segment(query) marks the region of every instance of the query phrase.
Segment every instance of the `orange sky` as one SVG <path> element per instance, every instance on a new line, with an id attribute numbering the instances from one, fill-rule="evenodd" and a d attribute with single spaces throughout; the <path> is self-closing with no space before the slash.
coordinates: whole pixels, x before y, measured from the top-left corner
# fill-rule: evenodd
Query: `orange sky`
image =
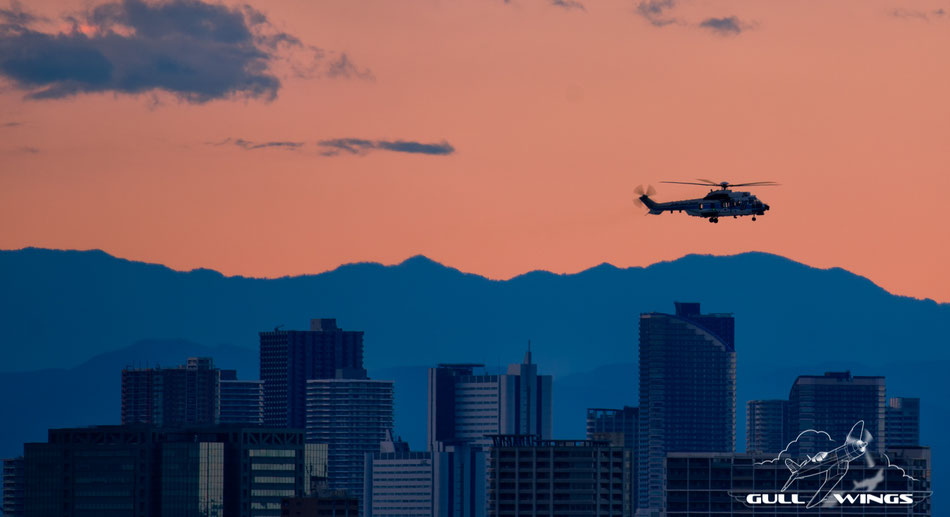
<path id="1" fill-rule="evenodd" d="M 0 90 L 0 249 L 33 246 L 105 250 L 115 255 L 185 269 L 209 267 L 230 275 L 269 276 L 320 272 L 351 261 L 397 262 L 419 253 L 466 271 L 502 279 L 537 268 L 570 273 L 607 261 L 619 266 L 644 265 L 693 253 L 773 252 L 819 267 L 842 267 L 867 277 L 892 292 L 950 303 L 950 232 L 946 224 L 950 186 L 950 17 L 937 2 L 718 2 L 680 0 L 667 14 L 678 22 L 657 28 L 637 14 L 635 0 L 587 0 L 586 11 L 562 9 L 544 1 L 299 1 L 256 3 L 275 26 L 327 51 L 346 53 L 358 66 L 370 69 L 375 80 L 294 77 L 283 70 L 277 99 L 225 99 L 194 105 L 159 91 L 158 98 L 99 92 L 55 100 L 24 100 L 24 92 L 8 82 Z M 700 196 L 706 189 L 657 183 L 698 177 L 734 181 L 777 181 L 784 185 L 755 190 L 773 209 L 758 221 L 727 219 L 716 225 L 680 214 L 645 217 L 631 202 L 636 184 L 654 183 L 659 201 Z M 447 157 L 378 151 L 362 156 L 319 156 L 315 141 L 346 137 L 450 143 L 457 151 Z M 309 144 L 295 151 L 207 145 L 230 137 L 256 141 L 301 141 Z M 725 37 L 698 26 L 702 19 L 737 15 L 745 30 Z M 29 2 L 29 6 L 50 19 L 98 2 Z"/>

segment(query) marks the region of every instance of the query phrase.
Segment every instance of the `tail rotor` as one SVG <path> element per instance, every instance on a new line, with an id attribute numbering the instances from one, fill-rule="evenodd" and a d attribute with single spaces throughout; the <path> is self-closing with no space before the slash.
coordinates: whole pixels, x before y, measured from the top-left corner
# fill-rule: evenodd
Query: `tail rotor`
<path id="1" fill-rule="evenodd" d="M 652 185 L 648 185 L 645 189 L 643 185 L 639 185 L 634 189 L 637 196 L 633 199 L 634 203 L 637 207 L 643 208 L 646 206 L 641 199 L 641 197 L 645 196 L 649 197 L 655 195 L 656 191 Z M 644 214 L 644 215 L 648 215 L 649 211 Z"/>

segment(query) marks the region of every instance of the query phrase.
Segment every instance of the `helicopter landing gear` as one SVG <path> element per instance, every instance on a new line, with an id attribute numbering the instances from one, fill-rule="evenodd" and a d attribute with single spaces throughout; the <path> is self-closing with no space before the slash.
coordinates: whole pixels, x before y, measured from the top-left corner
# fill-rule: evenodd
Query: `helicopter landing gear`
<path id="1" fill-rule="evenodd" d="M 709 219 L 710 223 L 718 223 L 718 218 L 717 218 L 714 217 Z"/>
<path id="2" fill-rule="evenodd" d="M 756 217 L 754 216 L 752 216 L 752 221 L 756 221 Z"/>

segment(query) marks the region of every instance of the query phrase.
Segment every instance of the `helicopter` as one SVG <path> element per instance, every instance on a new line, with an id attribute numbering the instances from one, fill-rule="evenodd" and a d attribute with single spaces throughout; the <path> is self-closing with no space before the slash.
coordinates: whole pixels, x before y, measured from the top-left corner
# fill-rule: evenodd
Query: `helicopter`
<path id="1" fill-rule="evenodd" d="M 642 185 L 637 187 L 634 191 L 640 196 L 633 200 L 639 206 L 648 208 L 648 214 L 659 215 L 666 211 L 675 212 L 686 212 L 687 215 L 706 218 L 712 223 L 718 223 L 720 216 L 731 216 L 736 217 L 751 215 L 753 221 L 770 209 L 769 205 L 762 202 L 754 195 L 748 192 L 732 191 L 730 187 L 757 186 L 776 186 L 780 184 L 770 181 L 753 182 L 733 184 L 726 181 L 714 182 L 707 179 L 697 179 L 700 182 L 664 181 L 660 183 L 680 184 L 719 187 L 713 189 L 703 198 L 666 202 L 657 202 L 649 197 L 657 193 L 651 185 L 645 191 Z"/>

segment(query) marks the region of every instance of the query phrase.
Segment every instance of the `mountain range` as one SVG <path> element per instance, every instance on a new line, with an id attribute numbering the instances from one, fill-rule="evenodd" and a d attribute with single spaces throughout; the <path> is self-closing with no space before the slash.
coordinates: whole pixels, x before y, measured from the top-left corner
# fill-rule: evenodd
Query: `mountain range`
<path id="1" fill-rule="evenodd" d="M 889 396 L 921 396 L 924 444 L 933 446 L 935 495 L 945 469 L 940 465 L 942 429 L 950 422 L 950 411 L 941 380 L 950 369 L 950 305 L 892 295 L 869 280 L 841 269 L 817 269 L 774 255 L 753 252 L 730 256 L 693 255 L 643 268 L 619 268 L 605 264 L 572 275 L 535 271 L 502 282 L 464 273 L 419 256 L 392 267 L 373 263 L 350 264 L 322 274 L 272 279 L 228 277 L 207 269 L 179 272 L 160 265 L 123 260 L 99 251 L 65 251 L 31 248 L 0 252 L 0 413 L 11 417 L 0 429 L 0 458 L 18 454 L 24 441 L 44 440 L 46 427 L 118 422 L 119 370 L 129 364 L 180 364 L 187 356 L 208 355 L 221 367 L 238 369 L 241 378 L 256 378 L 258 332 L 276 327 L 307 328 L 310 317 L 334 317 L 344 329 L 365 331 L 365 364 L 372 377 L 396 380 L 398 432 L 419 448 L 425 441 L 425 368 L 440 362 L 484 362 L 492 370 L 520 360 L 529 341 L 541 372 L 555 375 L 555 434 L 570 439 L 584 436 L 584 408 L 637 405 L 637 326 L 640 312 L 672 312 L 674 301 L 700 301 L 704 312 L 730 312 L 736 317 L 738 449 L 743 448 L 744 402 L 754 398 L 785 398 L 796 376 L 848 369 L 856 375 L 886 375 Z"/>

